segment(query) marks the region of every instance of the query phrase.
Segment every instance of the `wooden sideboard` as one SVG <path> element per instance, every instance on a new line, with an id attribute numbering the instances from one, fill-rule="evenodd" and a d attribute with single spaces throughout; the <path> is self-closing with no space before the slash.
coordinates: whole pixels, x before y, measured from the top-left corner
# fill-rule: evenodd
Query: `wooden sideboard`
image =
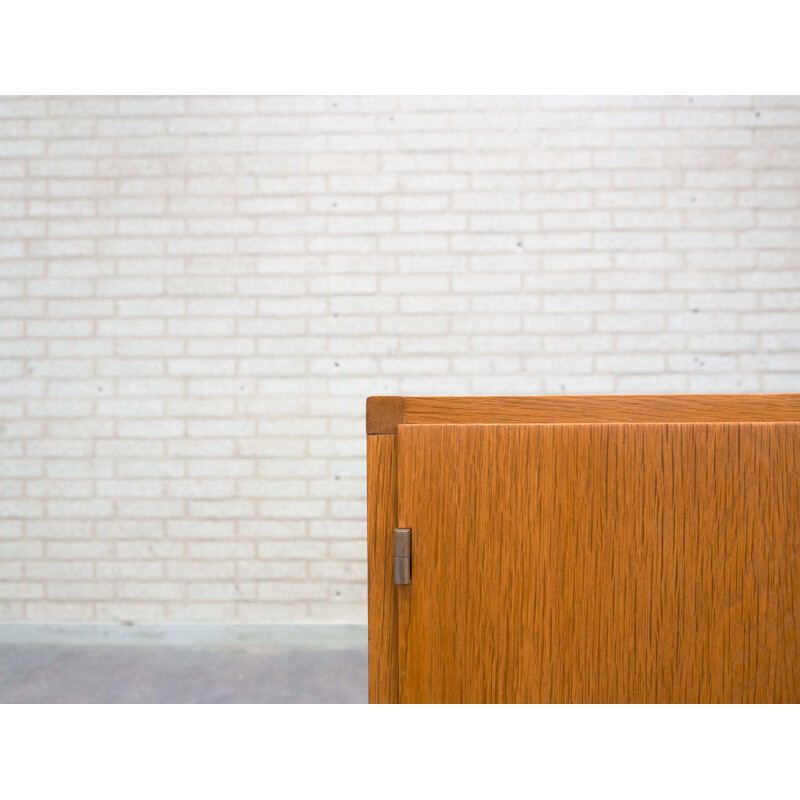
<path id="1" fill-rule="evenodd" d="M 367 400 L 369 619 L 369 701 L 387 703 L 670 702 L 800 702 L 800 395 L 583 396 L 579 397 L 372 397 Z"/>

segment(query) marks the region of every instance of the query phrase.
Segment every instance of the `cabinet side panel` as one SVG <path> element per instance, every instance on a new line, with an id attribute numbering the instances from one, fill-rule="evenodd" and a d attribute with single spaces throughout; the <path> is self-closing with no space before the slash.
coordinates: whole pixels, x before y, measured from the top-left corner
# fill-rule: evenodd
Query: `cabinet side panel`
<path id="1" fill-rule="evenodd" d="M 397 474 L 396 435 L 367 435 L 368 550 L 369 697 L 369 703 L 398 703 L 397 605 L 393 576 L 393 530 L 397 523 Z"/>

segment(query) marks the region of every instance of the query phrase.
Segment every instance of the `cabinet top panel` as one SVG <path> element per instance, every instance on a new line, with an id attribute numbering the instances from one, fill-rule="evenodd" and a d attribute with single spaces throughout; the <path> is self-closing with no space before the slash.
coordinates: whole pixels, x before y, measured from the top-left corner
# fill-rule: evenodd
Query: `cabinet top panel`
<path id="1" fill-rule="evenodd" d="M 800 394 L 757 394 L 717 395 L 700 395 L 516 396 L 424 397 L 375 396 L 367 398 L 366 411 L 366 434 L 393 434 L 399 424 L 578 423 L 629 422 L 800 422 Z"/>

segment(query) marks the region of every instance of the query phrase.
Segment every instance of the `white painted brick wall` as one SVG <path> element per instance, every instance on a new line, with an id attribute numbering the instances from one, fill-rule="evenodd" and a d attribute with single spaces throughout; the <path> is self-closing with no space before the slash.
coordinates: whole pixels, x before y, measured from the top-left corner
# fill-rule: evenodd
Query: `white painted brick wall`
<path id="1" fill-rule="evenodd" d="M 512 98 L 281 97 L 0 99 L 0 448 L 0 617 L 7 620 L 349 620 L 365 620 L 364 398 L 370 394 L 800 392 L 800 97 Z"/>

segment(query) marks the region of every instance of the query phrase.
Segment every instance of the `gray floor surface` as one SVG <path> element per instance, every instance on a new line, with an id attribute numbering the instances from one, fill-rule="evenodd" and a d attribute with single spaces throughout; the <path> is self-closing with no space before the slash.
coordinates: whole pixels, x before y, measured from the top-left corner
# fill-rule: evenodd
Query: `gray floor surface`
<path id="1" fill-rule="evenodd" d="M 367 703 L 367 655 L 364 649 L 327 650 L 258 648 L 209 648 L 151 647 L 4 645 L 0 646 L 0 703 Z"/>

